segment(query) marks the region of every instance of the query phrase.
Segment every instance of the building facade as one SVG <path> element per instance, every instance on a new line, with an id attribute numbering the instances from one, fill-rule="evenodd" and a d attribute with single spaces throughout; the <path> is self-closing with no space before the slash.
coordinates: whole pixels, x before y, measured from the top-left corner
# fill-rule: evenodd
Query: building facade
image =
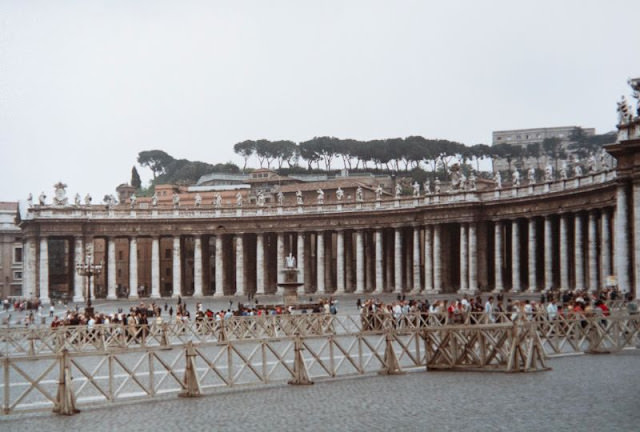
<path id="1" fill-rule="evenodd" d="M 23 266 L 23 256 L 22 233 L 20 229 L 15 222 L 18 206 L 18 202 L 0 202 L 0 298 L 15 297 L 22 296 Z"/>

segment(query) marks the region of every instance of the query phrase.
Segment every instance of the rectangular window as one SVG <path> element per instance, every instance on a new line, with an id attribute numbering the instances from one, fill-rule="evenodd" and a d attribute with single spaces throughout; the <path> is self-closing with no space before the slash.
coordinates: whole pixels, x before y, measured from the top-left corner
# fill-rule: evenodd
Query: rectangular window
<path id="1" fill-rule="evenodd" d="M 23 251 L 22 247 L 15 247 L 14 250 L 14 263 L 17 264 L 22 263 L 23 261 Z"/>
<path id="2" fill-rule="evenodd" d="M 169 277 L 170 275 L 171 277 L 171 268 L 166 268 L 165 271 L 165 275 Z"/>
<path id="3" fill-rule="evenodd" d="M 165 259 L 171 259 L 172 257 L 172 249 L 165 249 Z"/>
<path id="4" fill-rule="evenodd" d="M 118 258 L 119 260 L 123 260 L 123 251 L 119 251 L 118 254 Z"/>
<path id="5" fill-rule="evenodd" d="M 16 280 L 22 280 L 22 271 L 14 271 L 13 275 L 13 279 Z"/>

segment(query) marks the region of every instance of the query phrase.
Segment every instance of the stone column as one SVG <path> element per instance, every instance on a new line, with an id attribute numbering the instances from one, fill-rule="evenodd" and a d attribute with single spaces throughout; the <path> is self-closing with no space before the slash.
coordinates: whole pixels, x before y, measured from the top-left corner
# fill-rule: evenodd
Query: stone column
<path id="1" fill-rule="evenodd" d="M 424 229 L 424 288 L 425 292 L 429 293 L 434 289 L 433 282 L 433 226 L 427 224 Z"/>
<path id="2" fill-rule="evenodd" d="M 39 269 L 40 273 L 39 288 L 39 299 L 42 304 L 49 304 L 50 300 L 49 295 L 49 268 L 48 245 L 48 238 L 42 237 L 40 240 L 40 252 Z"/>
<path id="3" fill-rule="evenodd" d="M 475 222 L 471 222 L 468 227 L 469 249 L 469 291 L 475 294 L 479 292 L 478 281 L 477 253 L 477 226 Z"/>
<path id="4" fill-rule="evenodd" d="M 194 238 L 194 290 L 193 297 L 203 297 L 203 280 L 202 239 L 201 235 L 196 235 Z"/>
<path id="5" fill-rule="evenodd" d="M 536 244 L 537 240 L 536 231 L 536 221 L 533 217 L 528 220 L 528 291 L 532 293 L 537 291 L 537 278 L 536 269 L 537 265 L 536 258 Z"/>
<path id="6" fill-rule="evenodd" d="M 277 272 L 276 279 L 278 282 L 282 282 L 282 272 L 284 269 L 285 258 L 284 235 L 282 231 L 277 234 L 277 242 L 276 249 L 277 257 L 276 270 Z"/>
<path id="7" fill-rule="evenodd" d="M 560 221 L 560 279 L 561 291 L 566 291 L 570 289 L 569 284 L 569 255 L 568 232 L 568 214 L 562 214 Z"/>
<path id="8" fill-rule="evenodd" d="M 582 218 L 580 214 L 576 213 L 574 217 L 574 246 L 575 278 L 575 290 L 582 290 L 585 288 L 584 279 L 584 269 L 583 236 Z"/>
<path id="9" fill-rule="evenodd" d="M 215 290 L 214 297 L 220 297 L 224 296 L 224 275 L 223 268 L 224 262 L 223 253 L 224 255 L 223 246 L 222 235 L 218 233 L 215 237 Z"/>
<path id="10" fill-rule="evenodd" d="M 236 277 L 236 295 L 246 294 L 244 275 L 245 268 L 244 267 L 244 253 L 243 234 L 239 233 L 234 236 L 236 251 L 236 261 L 235 259 L 236 269 L 235 273 Z"/>
<path id="11" fill-rule="evenodd" d="M 640 294 L 640 181 L 636 178 L 633 185 L 633 209 L 632 216 L 633 218 L 632 223 L 633 229 L 629 231 L 632 235 L 633 247 L 633 257 L 630 257 L 630 261 L 632 258 L 632 265 L 634 269 L 634 287 L 629 287 L 633 295 L 634 299 L 637 299 Z"/>
<path id="12" fill-rule="evenodd" d="M 519 226 L 517 220 L 513 220 L 511 224 L 512 226 L 512 242 L 511 246 L 512 266 L 512 292 L 516 293 L 521 291 L 520 272 L 520 245 Z"/>
<path id="13" fill-rule="evenodd" d="M 601 215 L 601 245 L 600 266 L 601 286 L 605 288 L 607 281 L 607 276 L 612 275 L 611 260 L 611 248 L 610 225 L 610 211 L 607 209 L 603 209 Z"/>
<path id="14" fill-rule="evenodd" d="M 337 230 L 336 235 L 336 294 L 345 294 L 345 261 L 344 238 L 344 230 Z"/>
<path id="15" fill-rule="evenodd" d="M 403 293 L 402 276 L 402 235 L 401 228 L 395 228 L 394 249 L 394 288 L 393 292 Z"/>
<path id="16" fill-rule="evenodd" d="M 173 260 L 172 264 L 173 284 L 173 288 L 172 297 L 176 298 L 181 295 L 181 247 L 180 236 L 173 237 L 173 252 L 172 256 Z"/>
<path id="17" fill-rule="evenodd" d="M 420 258 L 421 254 L 420 243 L 420 229 L 418 226 L 414 226 L 413 229 L 413 291 L 417 293 L 421 291 L 422 287 L 421 280 L 421 275 Z"/>
<path id="18" fill-rule="evenodd" d="M 433 235 L 433 274 L 434 282 L 433 293 L 439 293 L 443 291 L 442 282 L 442 267 L 441 244 L 441 225 L 438 224 L 434 226 Z"/>
<path id="19" fill-rule="evenodd" d="M 257 233 L 256 236 L 256 295 L 265 295 L 265 278 L 264 247 L 264 233 Z"/>
<path id="20" fill-rule="evenodd" d="M 628 221 L 629 198 L 628 198 L 624 184 L 618 184 L 616 194 L 616 205 L 614 227 L 614 239 L 615 251 L 614 255 L 615 265 L 615 272 L 617 279 L 618 288 L 623 292 L 627 292 L 631 289 L 629 276 L 630 270 L 631 257 L 629 253 L 629 237 L 630 233 Z"/>
<path id="21" fill-rule="evenodd" d="M 597 216 L 594 210 L 589 212 L 588 221 L 588 266 L 589 282 L 588 284 L 590 293 L 595 293 L 598 288 L 598 274 L 597 269 L 598 265 L 597 248 Z"/>
<path id="22" fill-rule="evenodd" d="M 36 296 L 36 261 L 37 252 L 36 241 L 33 237 L 29 237 L 24 240 L 23 255 L 24 255 L 23 272 L 23 296 L 28 297 Z"/>
<path id="23" fill-rule="evenodd" d="M 129 240 L 129 299 L 134 300 L 138 299 L 138 269 L 137 238 L 132 236 Z"/>
<path id="24" fill-rule="evenodd" d="M 161 298 L 160 289 L 160 249 L 159 244 L 160 242 L 159 237 L 152 237 L 151 262 L 151 298 L 156 299 Z M 115 260 L 115 250 L 114 252 L 114 262 Z"/>
<path id="25" fill-rule="evenodd" d="M 381 229 L 376 229 L 375 234 L 375 293 L 381 293 L 384 291 L 383 254 L 383 237 Z"/>
<path id="26" fill-rule="evenodd" d="M 356 233 L 356 293 L 364 293 L 365 289 L 365 264 L 364 247 L 363 230 L 357 230 Z"/>
<path id="27" fill-rule="evenodd" d="M 553 235 L 552 230 L 552 221 L 551 216 L 545 216 L 544 221 L 544 273 L 545 285 L 543 290 L 551 290 L 553 286 L 553 248 L 552 239 Z"/>
<path id="28" fill-rule="evenodd" d="M 503 250 L 502 221 L 496 221 L 494 225 L 494 261 L 495 283 L 494 292 L 499 293 L 504 291 L 503 275 L 502 270 L 502 264 L 503 258 L 502 254 Z"/>
<path id="29" fill-rule="evenodd" d="M 316 294 L 326 294 L 325 281 L 325 259 L 324 236 L 324 232 L 320 231 L 317 234 L 316 240 L 317 254 L 317 287 Z"/>
<path id="30" fill-rule="evenodd" d="M 107 300 L 113 300 L 117 299 L 117 295 L 116 266 L 116 254 L 115 237 L 109 237 L 107 247 L 107 283 L 108 289 Z"/>
<path id="31" fill-rule="evenodd" d="M 74 274 L 74 294 L 73 301 L 77 303 L 78 302 L 83 302 L 85 298 L 84 292 L 86 277 L 79 275 L 76 269 L 78 264 L 84 264 L 84 254 L 83 239 L 80 237 L 74 237 L 74 266 L 73 270 Z"/>
<path id="32" fill-rule="evenodd" d="M 460 234 L 460 253 L 459 257 L 460 261 L 460 291 L 464 293 L 468 292 L 468 249 L 467 228 L 465 223 L 461 223 L 459 228 Z"/>
<path id="33" fill-rule="evenodd" d="M 297 232 L 297 258 L 298 272 L 299 282 L 302 283 L 305 281 L 305 237 L 304 232 Z M 302 289 L 304 293 L 304 285 Z"/>

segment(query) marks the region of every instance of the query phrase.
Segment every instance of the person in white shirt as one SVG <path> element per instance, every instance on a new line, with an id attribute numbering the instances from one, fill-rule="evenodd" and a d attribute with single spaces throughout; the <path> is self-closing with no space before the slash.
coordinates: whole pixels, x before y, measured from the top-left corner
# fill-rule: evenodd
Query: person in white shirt
<path id="1" fill-rule="evenodd" d="M 548 319 L 552 320 L 556 319 L 558 313 L 558 309 L 556 303 L 555 305 L 555 301 L 551 301 L 547 306 L 546 311 L 547 311 Z"/>

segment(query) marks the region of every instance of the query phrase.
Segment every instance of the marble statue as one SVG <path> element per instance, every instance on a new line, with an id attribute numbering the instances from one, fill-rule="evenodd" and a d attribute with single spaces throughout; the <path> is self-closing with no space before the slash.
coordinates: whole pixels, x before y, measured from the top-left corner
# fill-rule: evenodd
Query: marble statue
<path id="1" fill-rule="evenodd" d="M 550 165 L 552 164 L 547 164 L 547 166 L 545 168 L 545 172 L 544 176 L 545 182 L 552 182 L 553 180 L 553 167 Z"/>
<path id="2" fill-rule="evenodd" d="M 398 198 L 402 195 L 402 186 L 398 183 L 396 183 L 395 188 L 395 197 Z"/>
<path id="3" fill-rule="evenodd" d="M 528 180 L 529 185 L 534 185 L 536 182 L 536 171 L 534 167 L 530 167 L 527 174 Z"/>
<path id="4" fill-rule="evenodd" d="M 285 259 L 286 268 L 287 268 L 291 269 L 296 268 L 296 259 L 290 252 L 289 254 Z"/>
<path id="5" fill-rule="evenodd" d="M 277 194 L 277 201 L 279 206 L 282 206 L 284 201 L 284 195 L 281 190 Z"/>
<path id="6" fill-rule="evenodd" d="M 132 194 L 130 197 L 130 205 L 131 209 L 134 209 L 136 204 L 137 198 L 135 194 Z"/>
<path id="7" fill-rule="evenodd" d="M 439 179 L 437 178 L 436 177 L 434 184 L 435 184 L 434 188 L 435 194 L 440 194 L 441 192 L 441 183 Z"/>
<path id="8" fill-rule="evenodd" d="M 157 207 L 158 201 L 158 196 L 156 192 L 155 191 L 151 199 L 151 203 L 152 207 Z"/>
<path id="9" fill-rule="evenodd" d="M 297 205 L 303 205 L 303 195 L 301 191 L 297 189 L 296 196 Z"/>
<path id="10" fill-rule="evenodd" d="M 180 198 L 179 194 L 174 192 L 173 195 L 172 199 L 173 205 L 174 208 L 178 208 L 180 204 Z"/>
<path id="11" fill-rule="evenodd" d="M 469 178 L 468 183 L 469 190 L 474 191 L 477 189 L 477 179 L 473 171 L 472 171 Z"/>
<path id="12" fill-rule="evenodd" d="M 596 172 L 597 168 L 596 164 L 596 160 L 595 155 L 591 154 L 588 160 L 588 168 L 590 173 L 592 173 Z"/>
<path id="13" fill-rule="evenodd" d="M 496 171 L 495 175 L 494 176 L 494 180 L 496 184 L 496 189 L 501 189 L 502 187 L 502 179 L 501 175 L 499 171 Z"/>
<path id="14" fill-rule="evenodd" d="M 622 124 L 630 122 L 632 118 L 627 101 L 625 96 L 623 95 L 618 103 L 617 102 L 618 120 L 619 124 Z"/>
<path id="15" fill-rule="evenodd" d="M 214 202 L 213 200 L 214 207 L 219 209 L 222 205 L 222 197 L 220 193 L 216 193 L 214 197 Z"/>
<path id="16" fill-rule="evenodd" d="M 567 166 L 566 161 L 563 162 L 559 175 L 560 173 L 560 179 L 562 180 L 566 180 L 568 179 Z"/>
<path id="17" fill-rule="evenodd" d="M 429 195 L 433 192 L 431 192 L 431 187 L 430 180 L 428 179 L 424 181 L 423 187 L 425 195 Z"/>
<path id="18" fill-rule="evenodd" d="M 243 203 L 243 197 L 241 192 L 239 190 L 236 194 L 236 206 L 238 207 L 242 207 Z"/>
<path id="19" fill-rule="evenodd" d="M 61 182 L 58 182 L 58 183 L 54 185 L 55 191 L 53 202 L 56 205 L 67 205 L 68 200 L 66 196 L 66 189 L 67 185 Z"/>
<path id="20" fill-rule="evenodd" d="M 317 191 L 317 203 L 321 205 L 324 203 L 324 192 L 320 187 Z"/>
<path id="21" fill-rule="evenodd" d="M 40 192 L 42 193 L 39 196 L 39 205 L 43 206 L 46 205 L 46 196 L 44 192 Z"/>
<path id="22" fill-rule="evenodd" d="M 358 186 L 357 190 L 356 188 L 356 201 L 358 202 L 362 202 L 363 200 L 363 191 L 361 186 Z"/>
<path id="23" fill-rule="evenodd" d="M 419 197 L 420 193 L 420 186 L 418 182 L 416 181 L 415 181 L 412 186 L 413 190 L 413 197 Z"/>
<path id="24" fill-rule="evenodd" d="M 460 173 L 459 180 L 459 189 L 463 191 L 466 190 L 467 184 L 467 178 L 465 174 L 461 171 Z"/>
<path id="25" fill-rule="evenodd" d="M 32 193 L 29 193 L 27 200 L 27 203 L 28 207 L 32 207 L 33 203 L 33 197 Z"/>
<path id="26" fill-rule="evenodd" d="M 91 205 L 92 201 L 92 199 L 91 195 L 87 193 L 85 196 L 84 201 L 87 206 Z"/>
<path id="27" fill-rule="evenodd" d="M 342 201 L 344 197 L 344 193 L 342 189 L 339 186 L 338 189 L 336 191 L 336 197 L 337 201 Z"/>
<path id="28" fill-rule="evenodd" d="M 263 191 L 259 191 L 257 195 L 257 197 L 256 201 L 258 206 L 260 207 L 264 207 L 265 205 L 265 198 L 264 193 Z"/>
<path id="29" fill-rule="evenodd" d="M 383 192 L 382 184 L 381 186 L 380 183 L 376 189 L 375 193 L 376 197 L 376 200 L 381 200 Z"/>
<path id="30" fill-rule="evenodd" d="M 74 202 L 75 206 L 80 206 L 81 204 L 81 197 L 79 193 L 76 193 L 75 197 L 74 198 Z"/>
<path id="31" fill-rule="evenodd" d="M 515 169 L 512 174 L 512 186 L 515 187 L 519 187 L 520 185 L 520 174 L 518 170 L 519 169 Z"/>
<path id="32" fill-rule="evenodd" d="M 202 198 L 200 194 L 198 193 L 196 193 L 195 198 L 195 205 L 196 207 L 200 207 L 202 203 Z"/>
<path id="33" fill-rule="evenodd" d="M 581 177 L 583 174 L 582 168 L 577 162 L 574 166 L 574 177 Z"/>

